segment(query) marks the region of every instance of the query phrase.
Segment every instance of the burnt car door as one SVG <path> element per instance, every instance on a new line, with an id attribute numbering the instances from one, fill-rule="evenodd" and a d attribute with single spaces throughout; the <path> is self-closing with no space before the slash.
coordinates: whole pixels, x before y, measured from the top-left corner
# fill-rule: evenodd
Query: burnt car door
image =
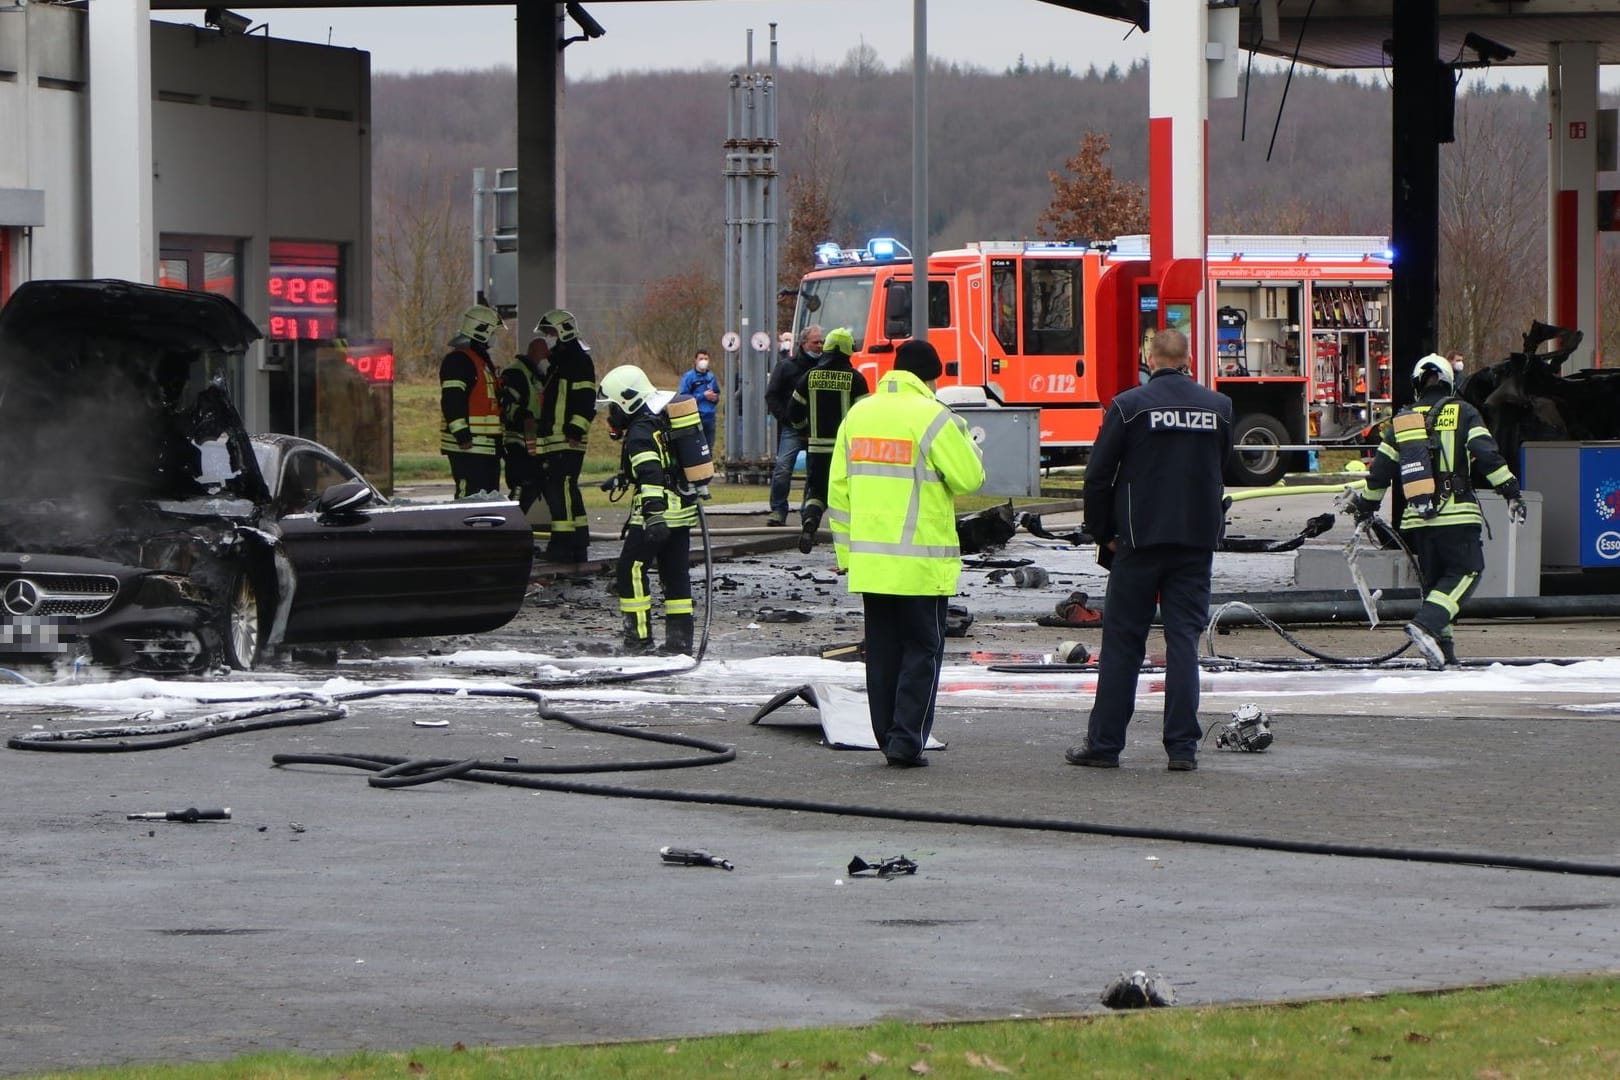
<path id="1" fill-rule="evenodd" d="M 285 548 L 297 578 L 285 640 L 318 641 L 348 638 L 399 637 L 478 632 L 499 628 L 515 615 L 526 592 L 532 558 L 532 532 L 517 505 L 506 502 L 448 502 L 433 504 L 390 502 L 367 483 L 351 466 L 318 444 L 290 440 L 282 448 L 274 496 Z M 363 487 L 364 495 L 354 498 L 354 484 Z"/>

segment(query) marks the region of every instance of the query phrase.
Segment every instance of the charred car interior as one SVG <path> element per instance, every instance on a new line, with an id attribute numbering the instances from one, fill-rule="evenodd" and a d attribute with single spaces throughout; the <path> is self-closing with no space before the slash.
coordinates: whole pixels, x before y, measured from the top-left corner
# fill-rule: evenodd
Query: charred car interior
<path id="1" fill-rule="evenodd" d="M 529 526 L 514 503 L 393 503 L 331 451 L 304 439 L 248 434 L 224 386 L 229 367 L 261 334 L 234 303 L 219 295 L 100 280 L 28 282 L 0 310 L 0 658 L 12 663 L 82 661 L 145 672 L 184 672 L 214 667 L 249 668 L 268 650 L 283 644 L 476 632 L 498 628 L 516 615 L 527 587 L 533 546 Z"/>

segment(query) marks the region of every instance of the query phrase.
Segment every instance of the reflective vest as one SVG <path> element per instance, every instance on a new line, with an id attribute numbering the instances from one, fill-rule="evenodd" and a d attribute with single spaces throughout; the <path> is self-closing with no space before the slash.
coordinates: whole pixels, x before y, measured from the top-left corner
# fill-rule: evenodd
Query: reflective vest
<path id="1" fill-rule="evenodd" d="M 847 570 L 850 592 L 913 596 L 954 595 L 962 568 L 953 496 L 978 490 L 985 478 L 981 457 L 964 420 L 937 401 L 927 386 L 912 373 L 898 370 L 883 376 L 875 392 L 854 403 L 839 430 L 834 447 L 828 493 L 828 519 L 839 567 Z"/>
<path id="2" fill-rule="evenodd" d="M 447 453 L 462 452 L 496 456 L 502 441 L 503 429 L 499 401 L 499 382 L 492 362 L 471 348 L 459 347 L 446 356 L 441 365 L 441 405 L 444 415 L 444 426 L 441 433 L 441 451 Z M 463 430 L 472 434 L 472 446 L 466 451 L 461 450 L 456 437 Z"/>

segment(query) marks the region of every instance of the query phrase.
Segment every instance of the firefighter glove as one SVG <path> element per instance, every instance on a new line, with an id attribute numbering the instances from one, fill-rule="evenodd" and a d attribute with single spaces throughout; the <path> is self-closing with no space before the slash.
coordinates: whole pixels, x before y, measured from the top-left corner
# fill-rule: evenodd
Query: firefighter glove
<path id="1" fill-rule="evenodd" d="M 468 451 L 472 449 L 473 443 L 473 438 L 469 431 L 458 431 L 455 435 L 455 440 L 459 449 L 463 451 Z"/>
<path id="2" fill-rule="evenodd" d="M 1522 497 L 1517 496 L 1509 501 L 1508 513 L 1509 521 L 1515 525 L 1523 524 L 1526 520 L 1528 512 L 1526 503 Z"/>
<path id="3" fill-rule="evenodd" d="M 1377 509 L 1378 503 L 1363 498 L 1358 495 L 1352 497 L 1347 503 L 1344 509 L 1353 519 L 1358 524 L 1364 523 L 1369 520 Z"/>

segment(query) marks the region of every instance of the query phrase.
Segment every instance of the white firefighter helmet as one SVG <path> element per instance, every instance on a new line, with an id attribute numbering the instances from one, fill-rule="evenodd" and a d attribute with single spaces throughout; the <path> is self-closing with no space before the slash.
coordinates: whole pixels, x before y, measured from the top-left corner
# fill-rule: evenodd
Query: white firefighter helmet
<path id="1" fill-rule="evenodd" d="M 627 414 L 634 414 L 658 394 L 655 388 L 641 368 L 633 365 L 621 365 L 610 370 L 600 383 L 600 393 L 607 403 L 618 407 Z"/>
<path id="2" fill-rule="evenodd" d="M 496 329 L 504 326 L 500 316 L 493 308 L 482 305 L 474 305 L 466 310 L 461 318 L 457 334 L 479 344 L 488 344 Z"/>
<path id="3" fill-rule="evenodd" d="M 579 335 L 578 323 L 572 313 L 562 309 L 554 309 L 545 313 L 536 325 L 535 334 L 551 333 L 555 335 L 560 342 L 574 341 Z"/>
<path id="4" fill-rule="evenodd" d="M 1419 360 L 1413 369 L 1411 379 L 1414 389 L 1421 389 L 1429 374 L 1435 375 L 1449 388 L 1454 385 L 1454 374 L 1452 366 L 1445 358 L 1435 354 L 1429 354 Z"/>

